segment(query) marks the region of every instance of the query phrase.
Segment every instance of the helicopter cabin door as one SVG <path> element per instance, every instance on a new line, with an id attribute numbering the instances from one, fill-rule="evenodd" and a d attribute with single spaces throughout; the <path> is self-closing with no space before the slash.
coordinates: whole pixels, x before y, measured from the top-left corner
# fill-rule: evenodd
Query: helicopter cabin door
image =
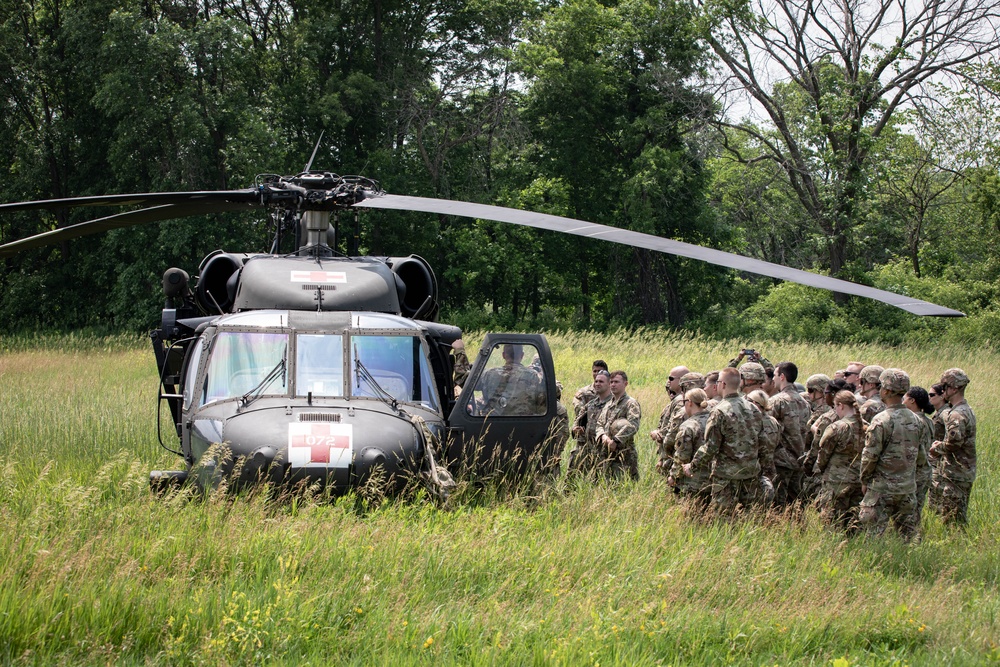
<path id="1" fill-rule="evenodd" d="M 450 416 L 447 449 L 448 465 L 454 472 L 466 467 L 478 474 L 501 472 L 523 473 L 531 469 L 543 469 L 558 460 L 557 437 L 550 437 L 550 427 L 556 414 L 556 381 L 551 353 L 544 336 L 540 334 L 504 334 L 490 333 L 486 337 Z"/>

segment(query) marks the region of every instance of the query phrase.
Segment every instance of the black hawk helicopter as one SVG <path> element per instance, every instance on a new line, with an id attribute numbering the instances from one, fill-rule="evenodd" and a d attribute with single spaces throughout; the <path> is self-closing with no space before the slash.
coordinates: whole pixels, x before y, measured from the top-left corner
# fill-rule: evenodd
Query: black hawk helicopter
<path id="1" fill-rule="evenodd" d="M 556 378 L 549 346 L 540 334 L 487 334 L 460 395 L 455 397 L 452 344 L 463 335 L 459 328 L 438 322 L 437 282 L 430 265 L 420 257 L 359 257 L 355 232 L 347 257 L 336 253 L 340 214 L 372 208 L 432 213 L 492 220 L 594 238 L 692 258 L 735 269 L 882 301 L 919 315 L 962 316 L 959 311 L 854 283 L 642 233 L 557 216 L 488 205 L 385 193 L 374 179 L 310 170 L 311 162 L 295 176 L 262 175 L 253 187 L 235 190 L 108 195 L 2 204 L 0 212 L 119 206 L 131 210 L 0 245 L 0 257 L 110 229 L 187 216 L 265 208 L 278 224 L 271 253 L 254 254 L 217 251 L 203 259 L 194 286 L 185 271 L 170 267 L 163 276 L 164 304 L 159 328 L 150 333 L 160 377 L 158 406 L 167 405 L 178 440 L 177 447 L 160 444 L 183 459 L 182 470 L 150 472 L 151 486 L 161 488 L 193 478 L 205 488 L 226 479 L 240 486 L 262 480 L 281 482 L 319 481 L 336 492 L 358 487 L 378 476 L 393 491 L 414 475 L 421 476 L 436 494 L 446 495 L 452 483 L 448 471 L 462 466 L 523 471 L 559 460 L 548 431 L 556 413 Z M 290 254 L 278 254 L 282 230 L 294 230 L 298 249 Z M 530 379 L 515 367 L 536 355 Z"/>

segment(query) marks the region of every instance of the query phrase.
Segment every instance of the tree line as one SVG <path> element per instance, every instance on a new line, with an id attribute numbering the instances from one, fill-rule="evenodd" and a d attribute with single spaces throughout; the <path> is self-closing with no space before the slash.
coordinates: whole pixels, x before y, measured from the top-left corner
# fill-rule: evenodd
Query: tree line
<path id="1" fill-rule="evenodd" d="M 377 178 L 390 192 L 509 205 L 633 229 L 826 273 L 960 308 L 971 316 L 956 322 L 922 320 L 887 306 L 733 273 L 682 258 L 483 221 L 373 212 L 362 216 L 362 251 L 375 255 L 421 254 L 438 273 L 444 319 L 472 328 L 668 326 L 733 337 L 901 342 L 908 339 L 982 342 L 1000 338 L 1000 312 L 994 304 L 1000 281 L 1000 181 L 996 167 L 997 26 L 1000 2 L 733 0 L 5 0 L 0 26 L 0 150 L 6 170 L 0 185 L 1 201 L 133 192 L 243 188 L 261 174 L 301 171 L 322 131 L 314 167 Z M 144 330 L 156 325 L 162 271 L 172 265 L 192 272 L 210 251 L 263 252 L 270 246 L 266 216 L 219 214 L 123 229 L 21 254 L 0 265 L 0 332 L 46 329 Z M 78 210 L 0 216 L 2 243 L 114 211 Z"/>

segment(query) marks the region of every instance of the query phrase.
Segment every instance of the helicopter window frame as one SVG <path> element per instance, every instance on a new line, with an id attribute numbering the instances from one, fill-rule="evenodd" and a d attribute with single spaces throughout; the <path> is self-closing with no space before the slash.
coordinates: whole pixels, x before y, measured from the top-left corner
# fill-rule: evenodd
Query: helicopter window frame
<path id="1" fill-rule="evenodd" d="M 362 398 L 379 400 L 376 391 L 361 393 L 356 384 L 358 375 L 356 365 L 354 339 L 359 338 L 408 338 L 413 341 L 410 367 L 407 371 L 409 377 L 405 374 L 390 368 L 373 368 L 361 358 L 367 369 L 382 386 L 381 375 L 391 381 L 393 375 L 398 376 L 405 386 L 408 381 L 409 386 L 405 388 L 405 395 L 393 391 L 391 386 L 382 387 L 397 401 L 422 407 L 437 412 L 441 411 L 441 402 L 429 356 L 430 350 L 426 337 L 418 330 L 400 330 L 356 329 L 347 332 L 348 355 L 344 355 L 348 362 L 346 381 L 350 399 Z M 419 398 L 413 398 L 419 392 Z"/>
<path id="2" fill-rule="evenodd" d="M 260 395 L 265 396 L 288 397 L 289 393 L 289 385 L 287 369 L 287 362 L 290 351 L 290 339 L 293 332 L 286 328 L 227 327 L 216 331 L 212 338 L 206 363 L 203 383 L 201 387 L 199 407 L 222 401 L 238 400 L 248 391 L 254 389 L 256 382 L 245 387 L 240 387 L 241 391 L 235 391 L 232 386 L 232 378 L 245 369 L 240 369 L 230 372 L 223 394 L 213 395 L 209 393 L 213 370 L 213 364 L 217 358 L 217 349 L 223 339 L 229 336 L 244 336 L 248 335 L 265 336 L 280 336 L 284 338 L 284 357 L 286 361 L 286 369 L 282 391 L 274 391 L 275 382 Z M 261 363 L 265 364 L 254 368 L 263 374 L 256 380 L 261 381 L 267 374 L 281 360 L 273 361 L 269 360 Z"/>
<path id="3" fill-rule="evenodd" d="M 208 344 L 203 335 L 199 335 L 192 345 L 193 348 L 187 361 L 187 367 L 184 369 L 182 393 L 183 397 L 183 410 L 187 411 L 191 408 L 196 394 L 197 380 L 200 374 L 201 368 L 201 362 Z"/>

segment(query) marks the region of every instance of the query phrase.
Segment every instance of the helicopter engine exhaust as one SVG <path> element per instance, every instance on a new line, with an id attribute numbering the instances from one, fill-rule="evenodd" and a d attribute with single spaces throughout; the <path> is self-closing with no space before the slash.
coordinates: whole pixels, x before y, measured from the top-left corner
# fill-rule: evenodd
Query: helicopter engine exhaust
<path id="1" fill-rule="evenodd" d="M 435 275 L 428 262 L 418 255 L 411 255 L 407 257 L 392 257 L 386 258 L 386 262 L 405 288 L 399 290 L 400 311 L 403 316 L 415 319 L 424 319 L 433 320 L 437 310 L 438 289 Z"/>
<path id="2" fill-rule="evenodd" d="M 199 304 L 206 312 L 214 314 L 221 314 L 230 312 L 235 301 L 237 281 L 235 279 L 249 255 L 226 253 L 220 250 L 206 257 L 203 261 L 199 270 L 200 274 L 196 289 L 196 296 Z"/>

